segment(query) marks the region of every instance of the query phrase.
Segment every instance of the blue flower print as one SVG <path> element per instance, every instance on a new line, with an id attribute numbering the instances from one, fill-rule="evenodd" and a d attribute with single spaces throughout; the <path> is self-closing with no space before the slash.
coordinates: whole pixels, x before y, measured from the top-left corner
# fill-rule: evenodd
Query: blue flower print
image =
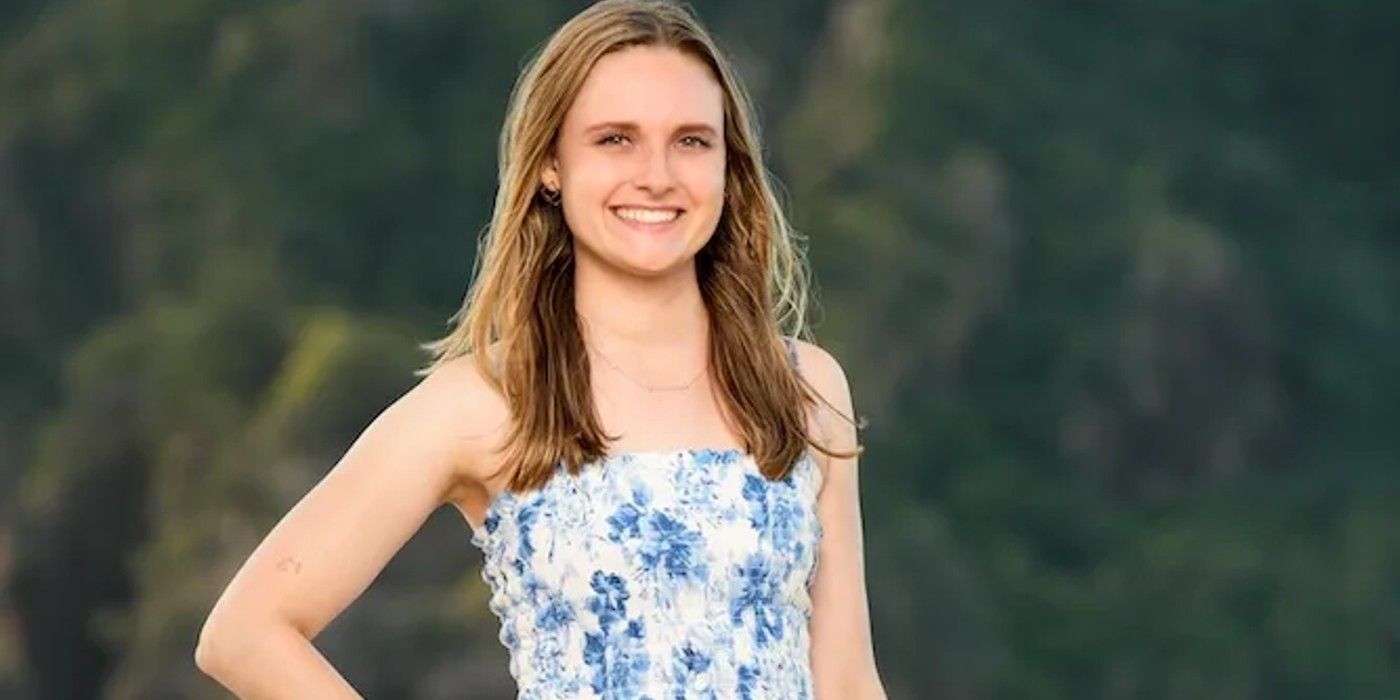
<path id="1" fill-rule="evenodd" d="M 640 536 L 640 520 L 643 514 L 648 511 L 651 500 L 651 494 L 645 485 L 640 482 L 630 483 L 631 499 L 616 506 L 613 514 L 606 520 L 612 529 L 608 536 L 614 542 L 620 542 L 629 538 L 636 538 Z"/>
<path id="2" fill-rule="evenodd" d="M 643 512 L 632 503 L 625 503 L 617 507 L 613 515 L 607 518 L 607 522 L 611 529 L 608 534 L 609 539 L 614 542 L 621 542 L 626 539 L 635 539 L 640 537 L 640 520 Z"/>
<path id="3" fill-rule="evenodd" d="M 760 475 L 750 474 L 745 476 L 743 491 L 743 497 L 750 505 L 750 521 L 753 527 L 761 533 L 766 531 L 768 526 L 768 495 L 771 488 L 764 477 Z"/>
<path id="4" fill-rule="evenodd" d="M 739 697 L 743 700 L 754 700 L 756 689 L 761 672 L 756 666 L 746 664 L 739 667 L 738 671 Z"/>
<path id="5" fill-rule="evenodd" d="M 753 555 L 735 572 L 739 580 L 740 592 L 731 602 L 731 622 L 736 625 L 744 625 L 744 613 L 750 612 L 753 618 L 752 629 L 754 640 L 760 646 L 767 645 L 771 639 L 781 639 L 783 630 L 776 608 L 777 598 L 780 582 L 773 573 L 769 562 L 760 556 Z"/>
<path id="6" fill-rule="evenodd" d="M 639 619 L 626 620 L 626 602 L 630 596 L 625 583 L 620 577 L 595 571 L 592 578 L 592 586 L 596 594 L 589 602 L 589 608 L 598 618 L 600 631 L 585 633 L 584 661 L 592 670 L 591 684 L 594 691 L 604 698 L 635 698 L 640 676 L 650 665 L 645 649 L 645 624 Z"/>
<path id="7" fill-rule="evenodd" d="M 588 609 L 596 615 L 600 626 L 606 629 L 624 617 L 626 610 L 626 600 L 630 597 L 625 583 L 620 576 L 595 570 L 591 579 L 591 585 L 596 594 L 588 601 Z"/>
<path id="8" fill-rule="evenodd" d="M 672 700 L 719 700 L 713 681 L 714 655 L 689 642 L 684 642 L 673 650 L 669 681 Z"/>
<path id="9" fill-rule="evenodd" d="M 551 632 L 559 630 L 566 627 L 576 619 L 573 607 L 560 597 L 554 596 L 543 605 L 536 619 L 536 626 L 540 631 Z"/>
<path id="10" fill-rule="evenodd" d="M 489 511 L 484 527 L 471 540 L 484 552 L 482 574 L 490 589 L 490 608 L 501 620 L 500 640 L 510 652 L 510 670 L 522 700 L 565 698 L 649 700 L 811 699 L 809 588 L 819 552 L 815 497 L 820 475 L 813 460 L 803 459 L 784 480 L 766 480 L 752 456 L 735 450 L 689 450 L 673 452 L 623 453 L 584 465 L 576 475 L 562 470 L 532 495 L 502 494 Z"/>
<path id="11" fill-rule="evenodd" d="M 698 530 L 689 529 L 681 522 L 665 513 L 658 513 L 648 519 L 648 532 L 646 538 L 639 547 L 643 567 L 651 572 L 660 569 L 668 578 L 702 577 L 707 573 L 704 563 L 697 561 L 697 551 L 702 545 L 703 537 Z"/>
<path id="12" fill-rule="evenodd" d="M 590 687 L 599 697 L 608 700 L 642 700 L 641 683 L 650 663 L 645 648 L 645 632 L 642 622 L 633 620 L 620 633 L 611 631 L 586 634 L 584 661 L 593 672 L 590 681 Z"/>
<path id="13" fill-rule="evenodd" d="M 535 551 L 532 535 L 532 529 L 539 517 L 539 510 L 541 505 L 539 501 L 532 501 L 523 505 L 516 511 L 517 527 L 520 539 L 520 550 L 521 558 L 527 560 L 533 556 Z"/>

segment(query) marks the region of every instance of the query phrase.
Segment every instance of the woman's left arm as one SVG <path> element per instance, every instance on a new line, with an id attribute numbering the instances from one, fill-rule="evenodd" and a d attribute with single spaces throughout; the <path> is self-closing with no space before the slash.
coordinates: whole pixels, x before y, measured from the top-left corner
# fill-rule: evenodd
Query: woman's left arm
<path id="1" fill-rule="evenodd" d="M 858 457 L 846 458 L 829 457 L 818 451 L 814 457 L 826 466 L 817 508 L 823 534 L 818 554 L 817 573 L 811 589 L 813 610 L 810 626 L 811 658 L 817 700 L 883 700 L 887 697 L 877 669 L 873 646 L 864 571 L 863 540 L 857 467 Z M 846 417 L 855 418 L 852 398 L 845 372 L 836 359 L 822 348 L 806 342 L 798 344 L 799 365 L 809 384 Z M 829 449 L 841 452 L 853 450 L 857 444 L 856 426 L 824 405 L 817 405 L 814 422 L 817 433 Z"/>

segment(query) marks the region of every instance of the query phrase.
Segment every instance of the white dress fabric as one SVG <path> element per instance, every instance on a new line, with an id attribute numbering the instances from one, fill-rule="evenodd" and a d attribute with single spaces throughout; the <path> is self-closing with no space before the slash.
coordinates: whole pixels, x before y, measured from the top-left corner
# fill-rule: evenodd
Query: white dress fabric
<path id="1" fill-rule="evenodd" d="M 503 492 L 489 504 L 482 530 L 474 530 L 471 540 L 484 554 L 482 576 L 491 589 L 490 607 L 501 623 L 499 638 L 510 654 L 510 673 L 517 683 L 519 700 L 578 698 L 614 700 L 765 699 L 799 700 L 813 697 L 809 652 L 810 588 L 816 574 L 822 530 L 815 507 L 822 474 L 808 451 L 782 480 L 768 481 L 751 455 L 737 449 L 686 449 L 661 452 L 622 452 L 585 465 L 579 476 L 570 475 L 561 462 L 545 487 L 523 494 Z"/>

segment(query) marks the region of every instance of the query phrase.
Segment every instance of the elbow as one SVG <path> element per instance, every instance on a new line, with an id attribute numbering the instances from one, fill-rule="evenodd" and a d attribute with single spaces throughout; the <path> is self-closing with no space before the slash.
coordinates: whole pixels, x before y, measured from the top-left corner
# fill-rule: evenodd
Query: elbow
<path id="1" fill-rule="evenodd" d="M 217 624 L 212 618 L 203 625 L 195 649 L 194 658 L 197 668 L 210 677 L 215 677 L 222 669 L 226 668 L 233 654 L 232 650 L 237 648 L 232 632 Z"/>
<path id="2" fill-rule="evenodd" d="M 195 664 L 204 674 L 217 679 L 240 665 L 241 661 L 256 651 L 272 632 L 267 626 L 233 622 L 218 615 L 211 615 L 202 628 L 194 652 Z"/>
<path id="3" fill-rule="evenodd" d="M 196 667 L 207 676 L 213 677 L 215 674 L 215 657 L 211 645 L 202 637 L 195 647 L 194 659 Z"/>

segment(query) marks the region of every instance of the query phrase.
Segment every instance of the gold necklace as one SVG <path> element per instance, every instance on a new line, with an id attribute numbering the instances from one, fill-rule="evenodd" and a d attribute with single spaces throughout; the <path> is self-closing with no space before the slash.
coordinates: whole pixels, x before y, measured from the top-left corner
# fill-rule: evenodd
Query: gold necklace
<path id="1" fill-rule="evenodd" d="M 585 346 L 595 354 L 599 356 L 605 363 L 629 381 L 650 392 L 663 391 L 683 391 L 692 387 L 699 378 L 705 374 L 708 368 L 708 361 L 697 374 L 684 384 L 679 386 L 652 386 L 637 380 L 632 377 L 593 345 L 585 339 Z M 588 321 L 590 328 L 594 325 Z"/>
<path id="2" fill-rule="evenodd" d="M 650 392 L 663 391 L 682 391 L 690 388 L 706 372 L 708 365 L 702 367 L 699 373 L 683 385 L 677 386 L 652 386 L 636 380 L 610 360 L 606 355 L 590 344 L 586 343 L 592 351 L 600 357 L 608 365 L 628 380 Z"/>

